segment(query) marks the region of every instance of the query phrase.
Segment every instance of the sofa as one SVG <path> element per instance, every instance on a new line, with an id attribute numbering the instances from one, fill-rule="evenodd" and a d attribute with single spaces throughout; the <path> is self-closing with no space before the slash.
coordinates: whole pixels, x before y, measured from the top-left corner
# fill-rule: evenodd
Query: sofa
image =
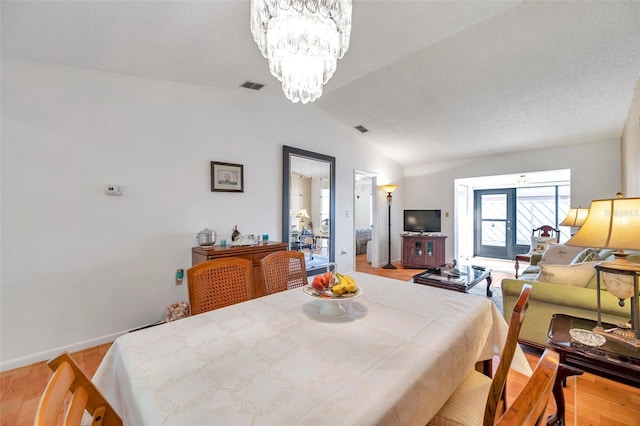
<path id="1" fill-rule="evenodd" d="M 589 252 L 595 255 L 586 261 L 576 262 L 578 255 L 565 265 L 559 264 L 542 263 L 544 254 L 531 254 L 531 265 L 526 268 L 518 279 L 503 279 L 501 285 L 503 297 L 504 318 L 509 322 L 511 313 L 524 283 L 532 284 L 532 289 L 528 307 L 519 337 L 520 342 L 533 347 L 542 348 L 546 347 L 546 341 L 549 325 L 553 314 L 560 313 L 590 319 L 597 320 L 597 279 L 594 268 L 591 275 L 589 271 L 597 261 L 614 259 L 610 250 L 582 249 L 581 253 Z M 605 286 L 601 282 L 601 309 L 603 322 L 615 324 L 630 322 L 630 300 L 626 300 L 624 306 L 620 306 L 617 298 L 606 290 Z M 632 253 L 629 257 L 630 261 L 640 263 L 640 253 Z M 586 284 L 575 282 L 580 275 Z"/>

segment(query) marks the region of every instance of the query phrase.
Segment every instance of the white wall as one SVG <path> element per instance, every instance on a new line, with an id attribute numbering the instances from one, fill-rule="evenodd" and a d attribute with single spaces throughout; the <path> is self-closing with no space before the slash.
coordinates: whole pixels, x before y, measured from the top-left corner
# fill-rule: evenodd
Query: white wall
<path id="1" fill-rule="evenodd" d="M 404 201 L 403 208 L 407 209 L 416 208 L 442 209 L 443 213 L 449 212 L 449 218 L 442 218 L 442 234 L 449 237 L 446 241 L 446 260 L 454 259 L 454 222 L 453 218 L 454 198 L 454 179 L 462 178 L 563 169 L 571 169 L 571 205 L 589 206 L 593 199 L 614 197 L 621 187 L 620 152 L 620 141 L 613 140 L 558 148 L 490 156 L 466 161 L 445 163 L 429 166 L 406 168 L 403 192 Z"/>
<path id="2" fill-rule="evenodd" d="M 368 227 L 372 226 L 371 211 L 371 202 L 370 198 L 372 194 L 371 177 L 364 177 L 357 182 L 356 183 L 356 197 L 354 201 L 355 205 L 355 227 Z"/>
<path id="3" fill-rule="evenodd" d="M 622 164 L 622 192 L 625 197 L 640 197 L 640 81 L 639 79 L 625 124 L 625 126 L 621 140 Z"/>
<path id="4" fill-rule="evenodd" d="M 110 340 L 121 332 L 162 319 L 166 305 L 187 299 L 187 286 L 174 286 L 175 269 L 190 267 L 195 234 L 206 226 L 215 229 L 219 238 L 229 238 L 234 225 L 243 233 L 266 233 L 277 239 L 281 233 L 281 192 L 282 144 L 336 156 L 336 261 L 341 271 L 353 270 L 353 218 L 346 213 L 353 207 L 353 168 L 375 171 L 388 182 L 402 180 L 402 168 L 367 145 L 354 130 L 337 123 L 312 105 L 294 105 L 282 97 L 268 97 L 240 89 L 223 90 L 2 59 L 1 255 L 0 356 L 2 370 L 45 359 L 63 350 L 77 350 Z M 210 160 L 244 164 L 245 193 L 210 193 Z M 123 184 L 124 196 L 104 196 L 104 184 Z M 378 251 L 387 250 L 382 240 Z M 401 201 L 393 209 L 401 211 Z"/>

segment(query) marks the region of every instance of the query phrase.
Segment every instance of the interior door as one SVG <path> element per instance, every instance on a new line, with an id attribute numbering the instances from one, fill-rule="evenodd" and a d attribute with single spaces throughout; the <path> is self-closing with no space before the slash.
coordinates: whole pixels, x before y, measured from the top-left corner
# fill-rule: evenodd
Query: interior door
<path id="1" fill-rule="evenodd" d="M 514 227 L 516 210 L 516 191 L 514 187 L 505 189 L 479 190 L 474 191 L 474 256 L 513 259 L 514 255 L 515 237 Z"/>

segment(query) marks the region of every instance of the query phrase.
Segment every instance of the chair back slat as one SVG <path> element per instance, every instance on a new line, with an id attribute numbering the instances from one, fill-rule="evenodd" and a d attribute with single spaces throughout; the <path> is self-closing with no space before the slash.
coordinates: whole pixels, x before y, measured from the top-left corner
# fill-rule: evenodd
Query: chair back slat
<path id="1" fill-rule="evenodd" d="M 49 380 L 40 400 L 34 420 L 34 426 L 48 426 L 58 424 L 58 420 L 61 414 L 63 415 L 63 425 L 68 426 L 77 426 L 81 425 L 84 412 L 87 411 L 93 418 L 92 425 L 117 426 L 122 426 L 122 421 L 117 413 L 91 381 L 66 352 L 48 362 L 48 366 L 53 370 L 53 374 Z M 65 411 L 65 400 L 71 392 L 71 400 Z"/>
<path id="2" fill-rule="evenodd" d="M 541 357 L 533 373 L 516 399 L 496 424 L 500 426 L 510 426 L 514 425 L 523 426 L 529 426 L 545 424 L 544 415 L 553 390 L 559 366 L 559 354 L 547 348 Z"/>
<path id="3" fill-rule="evenodd" d="M 275 252 L 261 259 L 261 267 L 264 281 L 267 289 L 267 293 L 271 294 L 294 288 L 305 286 L 309 283 L 306 271 L 305 257 L 303 252 L 289 251 L 283 251 Z"/>
<path id="4" fill-rule="evenodd" d="M 64 425 L 72 425 L 81 424 L 82 419 L 88 400 L 88 393 L 84 387 L 78 386 L 73 394 L 70 404 L 65 416 Z"/>
<path id="5" fill-rule="evenodd" d="M 498 410 L 498 406 L 501 401 L 503 402 L 503 408 L 506 404 L 505 397 L 505 390 L 508 373 L 515 354 L 518 343 L 518 338 L 525 316 L 532 287 L 530 284 L 524 284 L 520 294 L 512 312 L 505 344 L 501 353 L 499 362 L 493 377 L 487 400 L 485 407 L 484 420 L 484 425 L 492 425 L 495 421 Z"/>

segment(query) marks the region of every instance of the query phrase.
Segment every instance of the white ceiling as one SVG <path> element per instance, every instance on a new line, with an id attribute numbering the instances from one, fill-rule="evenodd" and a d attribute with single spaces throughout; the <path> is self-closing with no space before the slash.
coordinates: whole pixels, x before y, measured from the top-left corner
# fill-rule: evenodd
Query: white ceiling
<path id="1" fill-rule="evenodd" d="M 351 46 L 317 102 L 297 108 L 317 107 L 347 126 L 364 125 L 370 132 L 359 136 L 405 166 L 495 153 L 614 139 L 619 139 L 640 73 L 640 1 L 353 1 Z M 246 80 L 267 84 L 256 96 L 284 96 L 254 42 L 249 27 L 250 0 L 225 1 L 1 1 L 1 56 L 235 90 Z"/>

